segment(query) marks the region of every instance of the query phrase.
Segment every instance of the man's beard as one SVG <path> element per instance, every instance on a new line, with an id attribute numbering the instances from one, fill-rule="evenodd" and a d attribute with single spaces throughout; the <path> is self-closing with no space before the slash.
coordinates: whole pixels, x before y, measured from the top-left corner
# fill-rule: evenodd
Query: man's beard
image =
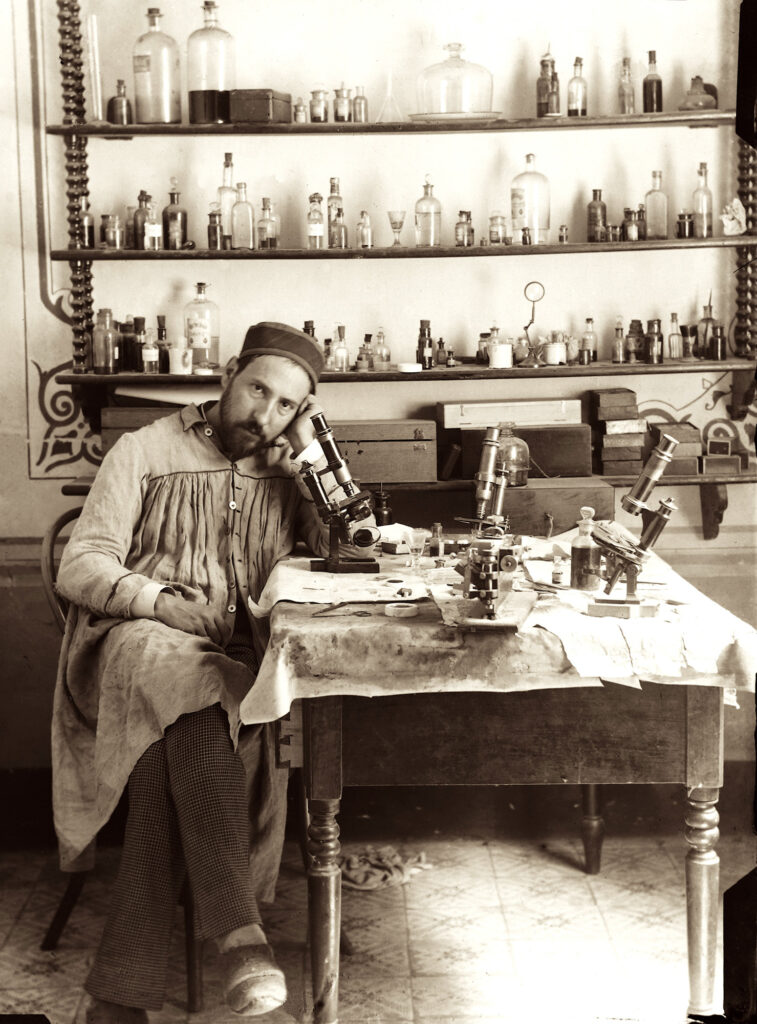
<path id="1" fill-rule="evenodd" d="M 221 395 L 219 410 L 219 420 L 220 428 L 218 432 L 223 449 L 233 459 L 239 459 L 255 455 L 270 449 L 283 446 L 283 437 L 279 436 L 269 440 L 264 439 L 263 430 L 257 422 L 252 420 L 245 425 L 235 424 L 229 425 L 227 416 L 229 401 L 228 390 Z"/>

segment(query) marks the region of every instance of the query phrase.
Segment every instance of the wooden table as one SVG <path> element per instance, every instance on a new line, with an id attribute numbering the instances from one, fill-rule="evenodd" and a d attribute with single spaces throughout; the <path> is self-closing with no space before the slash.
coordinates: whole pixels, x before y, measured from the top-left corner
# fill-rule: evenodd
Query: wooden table
<path id="1" fill-rule="evenodd" d="M 310 936 L 315 1020 L 320 1024 L 337 1021 L 339 966 L 340 909 L 339 828 L 336 820 L 343 786 L 581 784 L 584 788 L 583 834 L 589 872 L 598 870 L 604 824 L 595 798 L 597 785 L 631 783 L 679 783 L 686 787 L 685 835 L 690 847 L 686 860 L 686 878 L 690 990 L 689 1012 L 711 1013 L 714 988 L 719 876 L 717 803 L 723 768 L 723 690 L 716 685 L 644 684 L 640 690 L 620 685 L 561 688 L 557 677 L 550 688 L 520 692 L 428 692 L 366 697 L 335 693 L 302 700 L 302 756 L 310 817 L 308 848 L 312 858 L 308 876 Z M 377 665 L 369 659 L 385 656 L 385 671 L 392 672 L 392 660 L 400 658 L 408 621 L 416 622 L 415 629 L 427 632 L 438 656 L 439 614 L 432 604 L 415 620 L 388 620 L 374 607 L 374 618 L 349 618 L 349 608 L 312 620 L 313 605 L 277 604 L 270 623 L 274 640 L 280 632 L 301 639 L 305 651 L 310 629 L 326 630 L 335 660 L 362 652 L 363 660 L 355 663 L 355 674 Z M 306 657 L 311 675 L 318 675 L 317 655 Z M 299 763 L 290 737 L 291 764 Z M 419 675 L 423 670 L 423 657 L 417 661 Z"/>

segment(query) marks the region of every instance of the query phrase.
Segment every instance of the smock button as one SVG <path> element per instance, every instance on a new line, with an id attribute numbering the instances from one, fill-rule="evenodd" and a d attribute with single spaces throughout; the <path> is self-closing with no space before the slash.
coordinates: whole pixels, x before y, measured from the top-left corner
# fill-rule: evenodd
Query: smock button
<path id="1" fill-rule="evenodd" d="M 231 502 L 230 500 L 228 507 L 232 510 L 236 510 L 237 506 L 236 502 L 232 500 Z"/>
<path id="2" fill-rule="evenodd" d="M 232 603 L 228 605 L 227 611 L 232 614 L 236 612 L 236 605 Z"/>
<path id="3" fill-rule="evenodd" d="M 229 587 L 230 589 L 234 589 L 236 586 L 235 580 L 231 579 L 233 580 L 229 580 Z"/>
<path id="4" fill-rule="evenodd" d="M 206 437 L 212 437 L 213 433 L 213 429 L 208 426 L 204 428 L 204 433 Z"/>

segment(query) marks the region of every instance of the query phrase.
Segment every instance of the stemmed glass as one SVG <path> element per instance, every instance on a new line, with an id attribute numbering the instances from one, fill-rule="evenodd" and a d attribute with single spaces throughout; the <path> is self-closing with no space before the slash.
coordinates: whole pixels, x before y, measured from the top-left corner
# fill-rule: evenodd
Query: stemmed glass
<path id="1" fill-rule="evenodd" d="M 412 529 L 407 539 L 411 555 L 411 568 L 417 570 L 421 567 L 421 559 L 427 542 L 431 537 L 431 532 L 427 529 Z"/>
<path id="2" fill-rule="evenodd" d="M 394 236 L 393 246 L 401 246 L 400 237 L 401 231 L 403 227 L 406 214 L 405 210 L 389 210 L 388 215 L 389 220 Z"/>

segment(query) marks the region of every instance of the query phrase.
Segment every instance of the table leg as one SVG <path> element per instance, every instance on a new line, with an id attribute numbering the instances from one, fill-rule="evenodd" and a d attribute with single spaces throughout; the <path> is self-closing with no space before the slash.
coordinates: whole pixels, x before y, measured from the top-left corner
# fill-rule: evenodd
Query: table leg
<path id="1" fill-rule="evenodd" d="M 605 829 L 605 823 L 602 813 L 601 800 L 599 786 L 595 784 L 583 784 L 581 788 L 582 792 L 582 823 L 581 827 L 585 858 L 585 871 L 589 874 L 598 874 L 600 870 L 602 845 Z"/>
<path id="2" fill-rule="evenodd" d="M 689 977 L 690 990 L 689 1013 L 706 1015 L 713 1012 L 713 1006 L 719 896 L 719 857 L 714 848 L 719 837 L 719 816 L 716 806 L 720 789 L 697 788 L 688 790 L 685 818 L 685 838 L 691 848 L 686 857 L 687 925 Z"/>
<path id="3" fill-rule="evenodd" d="M 307 849 L 312 859 L 308 871 L 309 932 L 314 1006 L 313 1017 L 315 1024 L 335 1024 L 337 1018 L 338 996 L 341 901 L 341 872 L 337 860 L 340 851 L 339 828 L 335 818 L 341 804 L 338 799 L 312 800 L 308 802 L 310 818 Z"/>

